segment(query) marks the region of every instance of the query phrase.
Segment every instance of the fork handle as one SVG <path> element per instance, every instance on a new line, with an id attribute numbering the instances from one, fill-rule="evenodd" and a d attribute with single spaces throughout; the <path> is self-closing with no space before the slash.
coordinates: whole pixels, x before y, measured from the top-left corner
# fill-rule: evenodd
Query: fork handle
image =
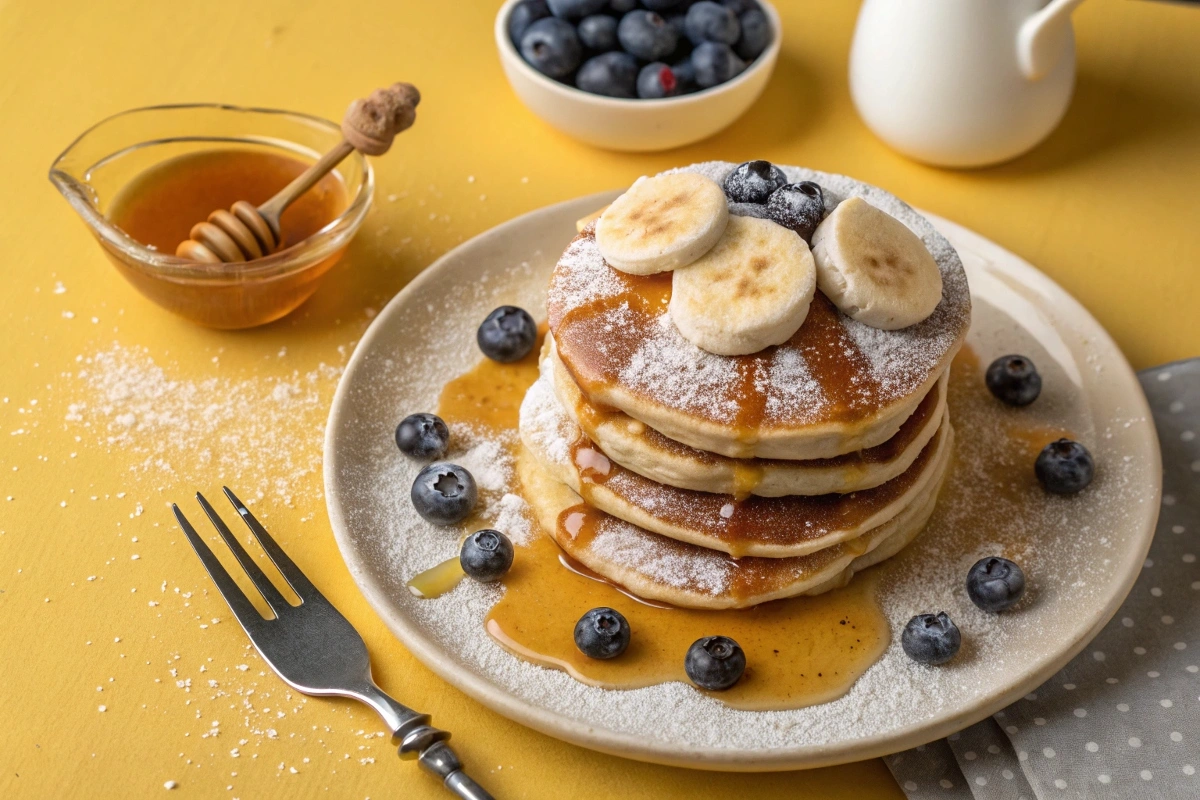
<path id="1" fill-rule="evenodd" d="M 441 778 L 446 788 L 462 800 L 495 800 L 490 794 L 464 772 L 460 761 L 452 748 L 443 739 L 423 748 L 418 757 L 418 764 L 428 772 Z"/>

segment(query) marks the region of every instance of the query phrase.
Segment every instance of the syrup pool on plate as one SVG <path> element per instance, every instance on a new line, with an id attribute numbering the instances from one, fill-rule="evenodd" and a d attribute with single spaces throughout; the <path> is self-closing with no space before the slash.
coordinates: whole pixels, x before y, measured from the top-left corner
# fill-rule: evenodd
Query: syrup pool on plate
<path id="1" fill-rule="evenodd" d="M 504 594 L 486 615 L 486 632 L 510 653 L 533 663 L 565 671 L 583 683 L 610 689 L 631 689 L 672 681 L 688 682 L 683 666 L 685 653 L 695 639 L 720 634 L 736 639 L 747 655 L 747 670 L 732 689 L 708 694 L 732 707 L 753 710 L 789 709 L 824 703 L 841 697 L 890 645 L 891 630 L 877 599 L 877 589 L 912 552 L 860 573 L 845 586 L 818 596 L 776 600 L 750 609 L 717 611 L 679 608 L 640 599 L 567 557 L 551 538 L 539 532 L 528 545 L 518 546 L 512 570 L 502 578 Z M 1032 462 L 1041 447 L 1071 431 L 1024 422 L 1019 412 L 1000 407 L 985 389 L 981 360 L 970 347 L 964 347 L 953 363 L 949 387 L 950 402 L 965 424 L 961 437 L 994 454 L 985 467 L 988 485 L 1008 502 L 1021 506 L 1044 494 L 1033 477 Z M 521 401 L 538 375 L 538 349 L 510 365 L 485 360 L 444 387 L 437 412 L 450 424 L 462 423 L 484 430 L 515 449 L 520 447 L 516 431 Z M 633 635 L 628 650 L 612 660 L 589 659 L 575 647 L 573 626 L 587 610 L 602 606 L 614 607 L 628 619 Z M 454 558 L 412 578 L 409 585 L 414 594 L 430 598 L 447 592 L 464 577 Z M 968 478 L 953 463 L 938 508 L 955 506 Z M 589 506 L 582 503 L 563 512 L 559 522 L 586 529 Z M 989 538 L 988 525 L 980 519 L 971 531 L 963 531 L 964 551 Z M 1020 555 L 1027 542 L 1006 541 L 1005 554 Z M 475 517 L 462 524 L 461 536 L 485 525 Z M 929 525 L 942 525 L 937 510 Z"/>
<path id="2" fill-rule="evenodd" d="M 528 661 L 564 670 L 585 683 L 615 689 L 631 689 L 669 681 L 688 681 L 682 664 L 689 645 L 703 636 L 722 634 L 735 638 L 747 653 L 748 670 L 736 686 L 713 696 L 730 705 L 750 709 L 791 708 L 825 702 L 844 694 L 863 671 L 876 661 L 891 640 L 888 625 L 875 600 L 875 584 L 869 573 L 824 596 L 777 601 L 742 611 L 712 611 L 677 608 L 642 602 L 567 558 L 552 540 L 539 531 L 529 546 L 518 546 L 513 568 L 502 579 L 504 594 L 487 616 L 486 631 L 507 650 Z M 437 412 L 448 424 L 463 423 L 483 429 L 516 448 L 519 410 L 527 388 L 538 378 L 538 347 L 522 361 L 507 365 L 485 360 L 444 387 Z M 619 658 L 602 661 L 587 658 L 575 647 L 572 630 L 585 611 L 598 606 L 612 606 L 626 616 L 634 633 L 629 649 Z M 410 580 L 410 590 L 448 591 L 447 581 L 437 580 L 452 572 L 448 562 Z M 461 528 L 462 535 L 484 525 L 469 519 Z"/>

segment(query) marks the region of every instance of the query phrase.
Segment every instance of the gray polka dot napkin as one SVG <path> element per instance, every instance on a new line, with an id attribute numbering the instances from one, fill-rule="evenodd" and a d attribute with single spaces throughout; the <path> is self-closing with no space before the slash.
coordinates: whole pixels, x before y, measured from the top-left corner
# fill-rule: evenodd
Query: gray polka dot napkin
<path id="1" fill-rule="evenodd" d="M 1200 798 L 1200 601 L 1200 358 L 1143 371 L 1139 376 L 1151 407 L 1161 443 L 1164 465 L 1164 492 L 1158 529 L 1143 572 L 1121 610 L 1085 650 L 1043 686 L 995 716 L 940 741 L 884 759 L 910 800 L 1043 800 L 1047 798 L 1148 799 Z"/>

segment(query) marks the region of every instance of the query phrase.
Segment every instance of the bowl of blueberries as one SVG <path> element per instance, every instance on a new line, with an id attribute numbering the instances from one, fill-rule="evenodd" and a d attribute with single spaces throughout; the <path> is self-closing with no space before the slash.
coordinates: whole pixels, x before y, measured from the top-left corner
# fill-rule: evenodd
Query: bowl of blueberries
<path id="1" fill-rule="evenodd" d="M 496 18 L 495 36 L 505 74 L 521 101 L 548 124 L 584 142 L 609 149 L 631 151 L 665 150 L 701 140 L 732 124 L 760 95 L 774 68 L 780 48 L 780 23 L 776 9 L 762 0 L 507 0 Z"/>

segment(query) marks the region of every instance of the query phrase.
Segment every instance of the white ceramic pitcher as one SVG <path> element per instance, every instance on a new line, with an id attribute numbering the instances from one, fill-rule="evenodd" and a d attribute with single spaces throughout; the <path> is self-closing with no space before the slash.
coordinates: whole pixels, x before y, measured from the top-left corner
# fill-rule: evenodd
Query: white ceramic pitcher
<path id="1" fill-rule="evenodd" d="M 1074 86 L 1075 56 L 1070 14 L 1082 0 L 863 0 L 850 55 L 850 89 L 859 114 L 873 132 L 892 147 L 915 159 L 948 167 L 980 166 L 1008 160 L 1032 148 L 1054 129 L 1066 111 Z"/>

